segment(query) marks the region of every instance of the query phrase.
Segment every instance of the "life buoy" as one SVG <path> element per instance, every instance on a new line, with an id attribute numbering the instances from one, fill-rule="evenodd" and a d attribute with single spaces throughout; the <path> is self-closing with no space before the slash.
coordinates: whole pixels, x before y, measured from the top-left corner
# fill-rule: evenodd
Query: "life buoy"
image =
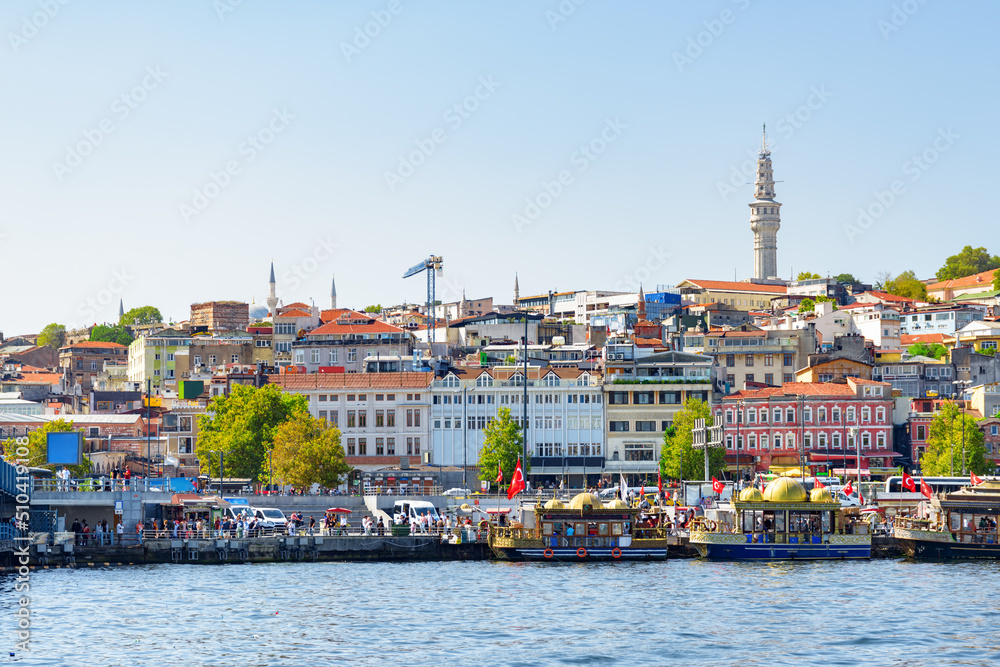
<path id="1" fill-rule="evenodd" d="M 587 550 L 583 547 L 581 547 L 577 549 L 576 555 L 580 558 L 585 558 L 587 555 Z"/>
<path id="2" fill-rule="evenodd" d="M 544 558 L 549 559 L 553 558 L 554 554 L 553 550 L 550 548 L 546 548 L 543 552 L 543 554 Z"/>
<path id="3" fill-rule="evenodd" d="M 622 558 L 621 557 L 621 550 L 616 547 L 612 549 L 611 553 L 613 558 L 618 559 Z"/>
<path id="4" fill-rule="evenodd" d="M 710 532 L 714 532 L 717 526 L 716 522 L 711 520 L 706 519 L 703 523 L 704 527 Z"/>

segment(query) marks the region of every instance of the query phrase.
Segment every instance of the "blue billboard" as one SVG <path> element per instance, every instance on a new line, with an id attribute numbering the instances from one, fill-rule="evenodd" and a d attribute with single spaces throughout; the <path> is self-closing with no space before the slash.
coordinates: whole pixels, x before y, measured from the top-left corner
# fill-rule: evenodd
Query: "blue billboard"
<path id="1" fill-rule="evenodd" d="M 81 465 L 83 461 L 84 436 L 82 431 L 75 431 L 71 432 L 47 432 L 47 448 L 46 463 L 60 465 Z"/>

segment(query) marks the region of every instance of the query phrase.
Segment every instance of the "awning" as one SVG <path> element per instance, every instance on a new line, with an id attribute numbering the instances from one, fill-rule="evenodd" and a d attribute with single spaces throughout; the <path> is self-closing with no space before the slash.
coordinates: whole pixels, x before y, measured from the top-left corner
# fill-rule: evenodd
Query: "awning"
<path id="1" fill-rule="evenodd" d="M 854 462 L 857 458 L 857 454 L 829 454 L 813 452 L 809 452 L 809 458 L 811 461 L 824 462 L 828 461 L 833 462 L 842 462 L 846 459 L 847 461 Z M 889 458 L 902 456 L 902 454 L 897 452 L 880 452 L 878 453 L 862 453 L 861 457 L 863 461 L 866 459 Z"/>
<path id="2" fill-rule="evenodd" d="M 512 512 L 511 508 L 507 507 L 502 507 L 498 509 L 494 508 L 485 510 L 487 514 L 506 514 Z"/>

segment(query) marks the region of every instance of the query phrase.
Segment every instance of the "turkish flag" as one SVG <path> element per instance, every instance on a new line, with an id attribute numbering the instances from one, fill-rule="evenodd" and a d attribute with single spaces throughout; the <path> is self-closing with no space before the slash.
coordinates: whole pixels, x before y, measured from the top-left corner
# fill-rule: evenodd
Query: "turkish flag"
<path id="1" fill-rule="evenodd" d="M 815 478 L 814 488 L 822 489 L 826 488 L 824 484 L 817 478 L 816 480 Z"/>
<path id="2" fill-rule="evenodd" d="M 502 467 L 498 465 L 498 474 L 496 480 L 497 485 L 501 485 L 503 482 L 503 476 Z"/>
<path id="3" fill-rule="evenodd" d="M 864 505 L 866 501 L 860 491 L 859 492 L 859 501 L 861 505 Z"/>
<path id="4" fill-rule="evenodd" d="M 973 486 L 976 486 L 983 483 L 983 480 L 980 478 L 974 473 L 970 473 L 971 477 L 971 482 Z"/>
<path id="5" fill-rule="evenodd" d="M 845 486 L 843 488 L 845 495 L 849 497 L 849 496 L 853 494 L 853 488 L 852 481 L 849 480 Z"/>
<path id="6" fill-rule="evenodd" d="M 916 492 L 916 486 L 914 481 L 912 477 L 908 474 L 904 472 L 902 478 L 902 487 L 907 490 L 911 492 Z"/>
<path id="7" fill-rule="evenodd" d="M 933 494 L 933 490 L 931 486 L 922 479 L 921 480 L 920 487 L 920 491 L 926 498 L 931 499 Z"/>
<path id="8" fill-rule="evenodd" d="M 521 461 L 519 458 L 513 474 L 511 483 L 508 489 L 507 496 L 509 500 L 526 488 L 525 482 L 521 465 Z"/>
<path id="9" fill-rule="evenodd" d="M 712 484 L 713 492 L 718 493 L 716 494 L 721 494 L 725 487 L 723 483 L 719 481 L 713 476 L 712 479 Z"/>

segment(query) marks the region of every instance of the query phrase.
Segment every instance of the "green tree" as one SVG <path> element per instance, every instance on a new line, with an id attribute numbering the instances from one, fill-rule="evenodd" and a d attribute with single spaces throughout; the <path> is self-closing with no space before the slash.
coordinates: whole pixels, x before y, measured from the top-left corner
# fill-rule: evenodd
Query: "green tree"
<path id="1" fill-rule="evenodd" d="M 119 320 L 119 324 L 130 326 L 137 325 L 154 324 L 164 321 L 158 308 L 151 306 L 142 306 L 130 310 L 122 315 Z"/>
<path id="2" fill-rule="evenodd" d="M 992 459 L 987 459 L 983 434 L 972 417 L 962 412 L 955 403 L 949 402 L 944 405 L 930 424 L 927 448 L 920 461 L 921 473 L 928 476 L 962 475 L 963 433 L 964 439 L 965 467 L 966 471 L 978 474 L 990 474 L 993 469 Z"/>
<path id="3" fill-rule="evenodd" d="M 364 308 L 364 312 L 368 313 L 379 314 L 382 312 L 382 306 L 379 304 L 374 304 L 368 306 Z"/>
<path id="4" fill-rule="evenodd" d="M 859 282 L 852 274 L 848 273 L 837 274 L 836 279 L 839 283 L 858 284 Z"/>
<path id="5" fill-rule="evenodd" d="M 128 328 L 120 324 L 113 325 L 103 324 L 93 326 L 89 341 L 112 342 L 127 346 L 134 340 L 134 338 Z"/>
<path id="6" fill-rule="evenodd" d="M 663 477 L 678 479 L 701 479 L 704 475 L 704 453 L 700 450 L 695 450 L 692 445 L 693 437 L 691 432 L 696 419 L 705 419 L 707 424 L 712 423 L 711 407 L 706 402 L 696 399 L 689 399 L 675 416 L 672 429 L 664 433 L 664 444 L 661 451 L 660 464 L 660 471 Z M 710 448 L 709 453 L 709 463 L 710 475 L 720 476 L 725 464 L 725 448 Z"/>
<path id="7" fill-rule="evenodd" d="M 258 483 L 266 480 L 268 472 L 267 453 L 272 447 L 276 430 L 282 424 L 296 415 L 307 412 L 308 404 L 305 396 L 287 393 L 276 385 L 270 384 L 260 388 L 234 384 L 229 395 L 215 396 L 208 404 L 205 415 L 199 416 L 199 437 L 196 451 L 199 461 L 212 477 L 219 477 L 219 451 L 224 452 L 226 477 L 248 478 Z"/>
<path id="8" fill-rule="evenodd" d="M 819 279 L 823 278 L 819 274 L 807 271 L 803 271 L 798 274 L 797 279 L 798 281 Z"/>
<path id="9" fill-rule="evenodd" d="M 297 488 L 307 488 L 315 483 L 326 488 L 334 488 L 340 485 L 352 468 L 346 463 L 344 450 L 341 444 L 341 433 L 338 428 L 329 426 L 325 420 L 317 419 L 304 412 L 298 412 L 276 428 L 274 438 L 272 459 L 275 479 L 281 483 L 293 485 Z"/>
<path id="10" fill-rule="evenodd" d="M 961 278 L 993 269 L 1000 269 L 1000 256 L 991 256 L 985 247 L 974 248 L 968 244 L 957 254 L 947 258 L 944 265 L 936 273 L 937 280 L 945 280 Z"/>
<path id="11" fill-rule="evenodd" d="M 47 434 L 53 432 L 72 432 L 82 430 L 74 428 L 73 423 L 60 419 L 47 423 L 29 434 L 27 446 L 30 454 L 26 457 L 17 457 L 15 439 L 8 439 L 4 446 L 4 458 L 9 461 L 19 458 L 28 458 L 27 466 L 45 468 L 53 471 L 57 467 L 53 464 L 47 464 Z M 88 456 L 84 453 L 82 466 L 68 466 L 73 478 L 82 478 L 91 472 L 92 465 Z"/>
<path id="12" fill-rule="evenodd" d="M 993 290 L 1000 290 L 1000 269 L 997 269 L 993 275 L 993 283 L 992 281 Z"/>
<path id="13" fill-rule="evenodd" d="M 801 300 L 799 308 L 797 312 L 800 313 L 813 312 L 815 309 L 815 303 L 813 299 L 808 298 Z"/>
<path id="14" fill-rule="evenodd" d="M 927 296 L 927 289 L 925 284 L 916 278 L 915 273 L 911 270 L 907 270 L 894 277 L 887 278 L 882 286 L 885 292 L 906 298 L 918 300 L 926 300 Z"/>
<path id="15" fill-rule="evenodd" d="M 940 359 L 948 355 L 948 349 L 943 345 L 939 343 L 930 344 L 919 342 L 907 348 L 907 352 L 912 356 L 924 356 L 935 359 Z"/>
<path id="16" fill-rule="evenodd" d="M 478 463 L 479 479 L 495 483 L 497 476 L 498 467 L 503 470 L 504 484 L 511 481 L 518 457 L 522 454 L 523 439 L 522 428 L 511 417 L 510 408 L 500 408 L 496 420 L 488 423 L 484 430 L 484 445 L 480 451 Z M 530 468 L 530 458 L 522 463 L 525 478 Z"/>
<path id="17" fill-rule="evenodd" d="M 64 325 L 56 323 L 50 323 L 43 328 L 38 337 L 37 344 L 42 347 L 46 346 L 54 349 L 58 349 L 64 345 L 66 337 L 66 329 Z"/>

